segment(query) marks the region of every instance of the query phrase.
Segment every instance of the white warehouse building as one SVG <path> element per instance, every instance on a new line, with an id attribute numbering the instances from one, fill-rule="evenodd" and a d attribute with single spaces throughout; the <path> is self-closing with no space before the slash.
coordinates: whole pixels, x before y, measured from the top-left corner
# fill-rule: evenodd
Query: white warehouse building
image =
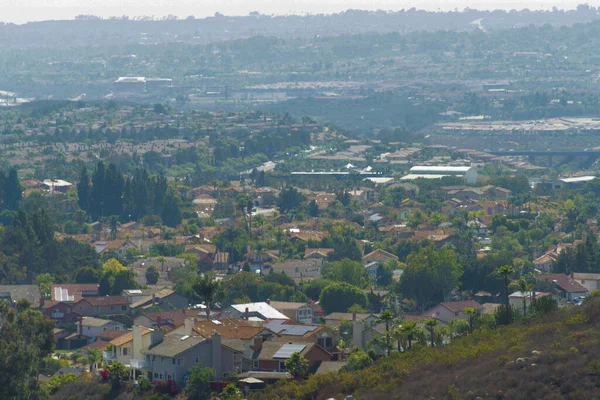
<path id="1" fill-rule="evenodd" d="M 438 179 L 447 176 L 458 176 L 463 178 L 466 184 L 472 184 L 476 183 L 478 179 L 478 175 L 476 167 L 470 166 L 415 166 L 410 169 L 410 174 L 400 178 L 403 180 L 413 180 L 421 178 L 430 179 Z"/>

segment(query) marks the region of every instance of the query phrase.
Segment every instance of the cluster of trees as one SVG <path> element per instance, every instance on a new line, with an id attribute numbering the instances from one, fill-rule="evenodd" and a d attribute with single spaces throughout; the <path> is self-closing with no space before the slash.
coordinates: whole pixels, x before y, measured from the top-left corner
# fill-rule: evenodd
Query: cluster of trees
<path id="1" fill-rule="evenodd" d="M 149 175 L 145 169 L 137 169 L 132 176 L 124 176 L 117 166 L 111 162 L 107 168 L 101 160 L 97 165 L 90 180 L 86 167 L 82 169 L 79 181 L 77 186 L 79 207 L 87 212 L 93 221 L 103 217 L 118 216 L 122 221 L 139 220 L 148 215 L 159 215 L 165 225 L 174 227 L 181 223 L 182 217 L 181 207 L 182 201 L 177 191 L 169 186 L 165 177 L 158 175 Z"/>

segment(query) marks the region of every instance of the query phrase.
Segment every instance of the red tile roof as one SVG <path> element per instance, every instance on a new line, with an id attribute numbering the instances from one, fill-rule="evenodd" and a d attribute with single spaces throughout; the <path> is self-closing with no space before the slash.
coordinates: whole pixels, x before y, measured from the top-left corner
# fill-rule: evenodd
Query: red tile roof
<path id="1" fill-rule="evenodd" d="M 549 282 L 554 282 L 563 290 L 568 293 L 579 293 L 588 292 L 588 289 L 572 279 L 567 275 L 559 273 L 557 274 L 540 274 L 536 276 L 537 279 Z"/>

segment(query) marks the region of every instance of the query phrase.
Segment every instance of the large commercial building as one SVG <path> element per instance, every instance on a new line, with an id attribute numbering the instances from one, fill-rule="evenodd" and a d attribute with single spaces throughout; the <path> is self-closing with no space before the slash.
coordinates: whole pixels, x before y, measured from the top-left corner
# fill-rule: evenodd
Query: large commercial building
<path id="1" fill-rule="evenodd" d="M 401 178 L 403 180 L 413 180 L 421 178 L 428 179 L 439 179 L 446 176 L 458 176 L 463 178 L 466 184 L 473 184 L 477 182 L 478 178 L 477 168 L 470 166 L 415 166 L 410 169 L 409 174 Z"/>

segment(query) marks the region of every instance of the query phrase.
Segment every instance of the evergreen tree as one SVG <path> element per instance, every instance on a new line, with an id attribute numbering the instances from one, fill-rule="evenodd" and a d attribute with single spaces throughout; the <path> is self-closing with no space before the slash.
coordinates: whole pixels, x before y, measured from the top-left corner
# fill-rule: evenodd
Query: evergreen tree
<path id="1" fill-rule="evenodd" d="M 174 190 L 170 189 L 167 193 L 164 200 L 163 211 L 161 215 L 161 218 L 164 224 L 170 227 L 175 227 L 181 223 L 182 219 L 181 204 L 181 200 Z"/>
<path id="2" fill-rule="evenodd" d="M 103 214 L 104 216 L 115 215 L 120 215 L 122 211 L 122 197 L 124 184 L 124 180 L 122 175 L 115 164 L 111 162 L 106 171 L 104 183 L 104 201 Z"/>
<path id="3" fill-rule="evenodd" d="M 5 208 L 15 211 L 19 208 L 19 203 L 22 198 L 22 188 L 20 184 L 16 169 L 11 168 L 9 172 L 8 176 L 5 182 L 4 187 L 3 195 L 4 203 Z"/>
<path id="4" fill-rule="evenodd" d="M 79 181 L 77 186 L 78 198 L 78 202 L 79 208 L 87 212 L 88 212 L 90 203 L 90 184 L 89 177 L 87 172 L 87 168 L 84 166 L 81 171 Z"/>
<path id="5" fill-rule="evenodd" d="M 90 198 L 89 213 L 93 220 L 98 220 L 103 214 L 104 201 L 105 187 L 105 168 L 104 164 L 101 160 L 97 165 L 97 166 L 92 176 L 92 186 Z"/>

